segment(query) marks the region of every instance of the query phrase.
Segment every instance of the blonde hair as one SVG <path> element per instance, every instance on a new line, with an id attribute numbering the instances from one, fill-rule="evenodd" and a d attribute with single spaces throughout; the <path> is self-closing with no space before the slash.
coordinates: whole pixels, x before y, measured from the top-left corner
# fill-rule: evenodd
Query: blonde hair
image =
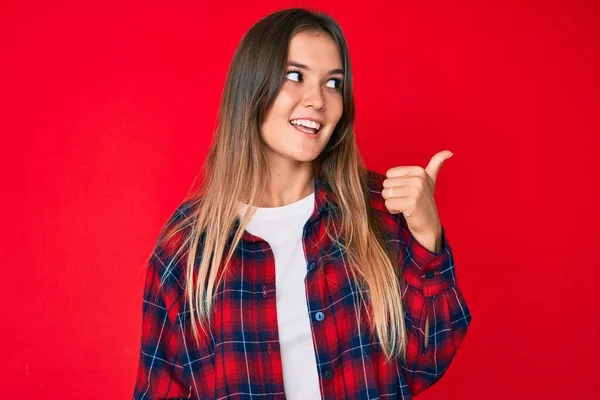
<path id="1" fill-rule="evenodd" d="M 335 228 L 338 224 L 327 224 L 327 234 L 335 244 L 342 237 L 348 267 L 360 295 L 358 326 L 360 332 L 361 302 L 367 311 L 371 305 L 371 312 L 367 313 L 371 334 L 376 333 L 387 361 L 406 355 L 406 334 L 398 260 L 393 250 L 388 247 L 381 223 L 369 204 L 369 176 L 357 146 L 354 131 L 354 106 L 350 60 L 344 36 L 336 22 L 327 15 L 302 9 L 286 9 L 269 15 L 258 22 L 246 33 L 235 52 L 227 77 L 215 133 L 203 166 L 203 182 L 191 196 L 189 213 L 170 227 L 160 238 L 165 243 L 186 228 L 190 228 L 176 250 L 175 257 L 185 254 L 186 298 L 190 311 L 193 336 L 199 341 L 199 327 L 205 333 L 210 322 L 216 290 L 220 285 L 251 217 L 265 190 L 269 177 L 267 159 L 261 144 L 259 129 L 284 80 L 289 41 L 294 34 L 305 30 L 329 35 L 338 45 L 345 69 L 342 93 L 344 106 L 343 113 L 325 149 L 313 162 L 315 178 L 327 182 L 338 201 L 336 220 L 341 223 L 339 233 Z M 247 198 L 250 206 L 234 233 L 232 243 L 228 242 L 232 229 L 238 220 L 238 199 Z"/>

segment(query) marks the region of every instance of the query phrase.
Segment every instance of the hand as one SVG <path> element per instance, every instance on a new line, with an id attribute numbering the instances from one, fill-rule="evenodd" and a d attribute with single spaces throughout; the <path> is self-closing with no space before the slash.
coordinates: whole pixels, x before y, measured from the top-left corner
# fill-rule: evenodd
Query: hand
<path id="1" fill-rule="evenodd" d="M 402 213 L 407 223 L 408 228 L 415 239 L 422 245 L 432 252 L 437 252 L 441 251 L 442 240 L 441 236 L 442 230 L 434 197 L 434 191 L 438 173 L 444 161 L 454 154 L 447 149 L 434 155 L 425 169 L 418 166 L 400 166 L 389 169 L 386 173 L 386 178 L 383 183 L 382 195 L 385 200 L 385 204 L 390 213 Z"/>

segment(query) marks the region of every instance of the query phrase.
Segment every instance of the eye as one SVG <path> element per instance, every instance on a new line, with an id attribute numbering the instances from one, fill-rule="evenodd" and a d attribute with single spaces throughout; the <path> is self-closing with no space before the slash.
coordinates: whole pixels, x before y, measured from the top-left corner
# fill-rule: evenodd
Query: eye
<path id="1" fill-rule="evenodd" d="M 332 82 L 332 80 L 335 84 L 332 88 L 339 90 L 341 89 L 342 80 L 338 78 L 333 78 L 328 81 L 328 82 Z M 330 87 L 332 86 L 327 86 Z"/>
<path id="2" fill-rule="evenodd" d="M 300 82 L 304 81 L 303 80 L 303 72 L 299 70 L 291 70 L 287 72 L 286 77 L 287 78 L 293 81 Z M 329 87 L 335 89 L 339 91 L 341 90 L 342 80 L 343 79 L 337 78 L 332 78 L 327 81 L 327 87 Z M 333 81 L 334 82 L 333 86 L 329 83 Z M 292 76 L 296 76 L 295 78 Z"/>
<path id="3" fill-rule="evenodd" d="M 288 72 L 286 76 L 287 77 L 295 75 L 297 75 L 297 79 L 295 79 L 291 78 L 291 80 L 299 82 L 302 80 L 302 73 L 301 71 L 293 70 Z"/>

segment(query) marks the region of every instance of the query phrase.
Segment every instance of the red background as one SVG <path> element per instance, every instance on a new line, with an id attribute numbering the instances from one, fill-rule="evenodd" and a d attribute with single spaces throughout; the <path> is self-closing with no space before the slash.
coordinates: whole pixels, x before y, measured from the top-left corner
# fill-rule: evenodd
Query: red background
<path id="1" fill-rule="evenodd" d="M 311 5 L 336 17 L 346 33 L 355 74 L 358 141 L 369 168 L 382 172 L 395 165 L 426 165 L 434 153 L 447 148 L 455 153 L 439 173 L 436 197 L 440 216 L 454 250 L 459 282 L 472 312 L 474 321 L 463 345 L 445 377 L 419 397 L 423 399 L 585 399 L 600 395 L 597 380 L 599 321 L 597 316 L 599 267 L 596 251 L 600 218 L 597 208 L 600 91 L 600 3 L 596 1 L 375 2 L 350 5 L 349 1 L 277 2 L 224 2 L 210 7 L 192 2 L 101 5 L 87 8 L 74 4 L 3 2 L 0 8 L 0 113 L 2 190 L 1 333 L 0 385 L 2 398 L 131 399 L 140 340 L 143 269 L 162 225 L 186 194 L 201 166 L 212 132 L 227 68 L 242 34 L 261 17 L 283 6 Z"/>

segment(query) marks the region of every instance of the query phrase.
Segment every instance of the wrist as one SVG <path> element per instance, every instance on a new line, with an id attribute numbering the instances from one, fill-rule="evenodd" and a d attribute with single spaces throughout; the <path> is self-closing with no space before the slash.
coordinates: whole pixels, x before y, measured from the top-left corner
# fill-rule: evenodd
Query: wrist
<path id="1" fill-rule="evenodd" d="M 436 232 L 432 234 L 418 235 L 413 235 L 414 239 L 425 248 L 429 251 L 433 253 L 438 253 L 442 251 L 444 247 L 443 233 L 441 227 Z"/>

